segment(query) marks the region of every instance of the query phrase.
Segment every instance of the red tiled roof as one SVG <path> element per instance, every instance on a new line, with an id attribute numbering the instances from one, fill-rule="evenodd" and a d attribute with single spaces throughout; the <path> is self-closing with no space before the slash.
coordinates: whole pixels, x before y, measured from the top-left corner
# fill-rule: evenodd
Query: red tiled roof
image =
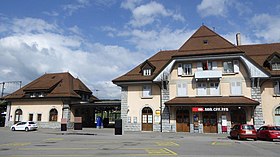
<path id="1" fill-rule="evenodd" d="M 177 97 L 173 99 L 166 102 L 165 103 L 166 105 L 177 106 L 175 105 L 196 106 L 214 105 L 218 106 L 229 105 L 233 106 L 234 105 L 250 105 L 255 106 L 259 104 L 260 103 L 256 101 L 243 96 L 220 96 L 214 97 L 211 96 L 207 97 Z"/>
<path id="2" fill-rule="evenodd" d="M 70 73 L 66 72 L 67 73 L 55 73 L 45 74 L 15 92 L 11 94 L 6 96 L 5 99 L 23 98 L 26 97 L 26 93 L 39 92 L 45 92 L 47 95 L 43 97 L 73 97 L 80 98 L 79 93 L 78 95 L 77 91 L 81 91 L 89 94 L 93 93 L 78 79 L 73 77 Z"/>

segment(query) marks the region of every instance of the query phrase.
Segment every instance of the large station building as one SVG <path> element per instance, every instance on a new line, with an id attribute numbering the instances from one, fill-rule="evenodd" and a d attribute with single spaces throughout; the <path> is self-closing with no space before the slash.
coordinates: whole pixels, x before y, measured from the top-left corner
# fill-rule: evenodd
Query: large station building
<path id="1" fill-rule="evenodd" d="M 160 51 L 127 73 L 113 80 L 113 83 L 121 87 L 122 91 L 121 96 L 121 116 L 123 120 L 125 131 L 148 131 L 181 132 L 218 133 L 229 132 L 231 127 L 235 124 L 240 123 L 245 123 L 254 124 L 257 128 L 265 124 L 276 125 L 280 125 L 280 82 L 279 78 L 280 74 L 280 43 L 249 45 L 240 45 L 240 34 L 237 34 L 237 45 L 231 43 L 212 30 L 205 26 L 201 26 L 178 50 Z"/>

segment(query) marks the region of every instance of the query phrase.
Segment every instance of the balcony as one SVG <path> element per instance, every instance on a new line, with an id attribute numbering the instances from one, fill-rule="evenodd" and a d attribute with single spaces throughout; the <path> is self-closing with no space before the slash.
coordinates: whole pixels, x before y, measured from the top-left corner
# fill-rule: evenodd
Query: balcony
<path id="1" fill-rule="evenodd" d="M 199 79 L 208 79 L 206 80 L 213 79 L 220 79 L 222 76 L 222 71 L 214 70 L 199 70 L 201 71 L 196 71 L 195 74 L 195 78 L 197 82 Z"/>

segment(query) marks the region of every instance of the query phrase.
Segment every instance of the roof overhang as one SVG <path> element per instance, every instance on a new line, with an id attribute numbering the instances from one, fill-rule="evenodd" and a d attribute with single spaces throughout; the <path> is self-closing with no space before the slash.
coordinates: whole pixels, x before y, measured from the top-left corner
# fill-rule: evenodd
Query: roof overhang
<path id="1" fill-rule="evenodd" d="M 255 106 L 259 105 L 259 102 L 243 96 L 207 96 L 203 97 L 177 97 L 166 102 L 165 101 L 165 105 L 170 106 Z"/>

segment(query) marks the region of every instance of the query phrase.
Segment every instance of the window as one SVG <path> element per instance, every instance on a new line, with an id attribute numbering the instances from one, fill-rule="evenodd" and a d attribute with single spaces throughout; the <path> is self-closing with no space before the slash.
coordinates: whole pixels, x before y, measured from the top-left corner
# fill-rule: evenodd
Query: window
<path id="1" fill-rule="evenodd" d="M 205 62 L 202 62 L 202 66 L 203 70 L 212 70 L 212 62 L 207 61 L 203 61 Z"/>
<path id="2" fill-rule="evenodd" d="M 131 117 L 130 116 L 126 117 L 128 118 L 127 121 L 127 123 L 131 123 Z"/>
<path id="3" fill-rule="evenodd" d="M 149 85 L 143 85 L 143 95 L 141 96 L 146 97 L 151 97 L 152 95 L 152 88 L 151 87 L 153 86 Z"/>
<path id="4" fill-rule="evenodd" d="M 272 64 L 271 67 L 272 65 L 272 70 L 280 70 L 280 63 L 272 63 Z"/>
<path id="5" fill-rule="evenodd" d="M 146 76 L 150 76 L 151 74 L 151 69 L 144 69 L 143 71 L 143 75 Z"/>
<path id="6" fill-rule="evenodd" d="M 15 112 L 15 120 L 14 118 L 15 123 L 20 122 L 18 121 L 22 121 L 22 114 L 23 114 L 21 109 L 17 109 Z"/>
<path id="7" fill-rule="evenodd" d="M 29 114 L 29 121 L 33 121 L 33 114 Z"/>
<path id="8" fill-rule="evenodd" d="M 218 82 L 211 82 L 210 85 L 210 95 L 220 95 L 219 84 Z"/>
<path id="9" fill-rule="evenodd" d="M 234 71 L 233 66 L 233 62 L 231 61 L 225 61 L 227 62 L 223 62 L 223 65 L 224 73 L 233 73 Z"/>
<path id="10" fill-rule="evenodd" d="M 137 117 L 133 117 L 133 123 L 137 123 Z"/>
<path id="11" fill-rule="evenodd" d="M 41 121 L 42 115 L 43 114 L 37 114 L 37 121 Z"/>
<path id="12" fill-rule="evenodd" d="M 279 81 L 275 81 L 274 84 L 274 94 L 279 95 L 280 95 L 280 85 Z"/>
<path id="13" fill-rule="evenodd" d="M 190 64 L 183 64 L 183 71 L 184 75 L 192 75 L 192 64 L 188 63 Z"/>
<path id="14" fill-rule="evenodd" d="M 51 109 L 50 112 L 49 121 L 57 121 L 57 119 L 58 113 L 56 109 Z"/>
<path id="15" fill-rule="evenodd" d="M 177 86 L 177 96 L 187 96 L 187 84 L 185 83 L 178 83 Z"/>
<path id="16" fill-rule="evenodd" d="M 241 95 L 242 93 L 242 88 L 241 87 L 242 83 L 240 82 L 231 82 L 231 95 Z"/>
<path id="17" fill-rule="evenodd" d="M 207 90 L 206 83 L 204 82 L 200 82 L 198 83 L 197 84 L 197 95 L 199 96 L 203 96 L 207 95 Z"/>

